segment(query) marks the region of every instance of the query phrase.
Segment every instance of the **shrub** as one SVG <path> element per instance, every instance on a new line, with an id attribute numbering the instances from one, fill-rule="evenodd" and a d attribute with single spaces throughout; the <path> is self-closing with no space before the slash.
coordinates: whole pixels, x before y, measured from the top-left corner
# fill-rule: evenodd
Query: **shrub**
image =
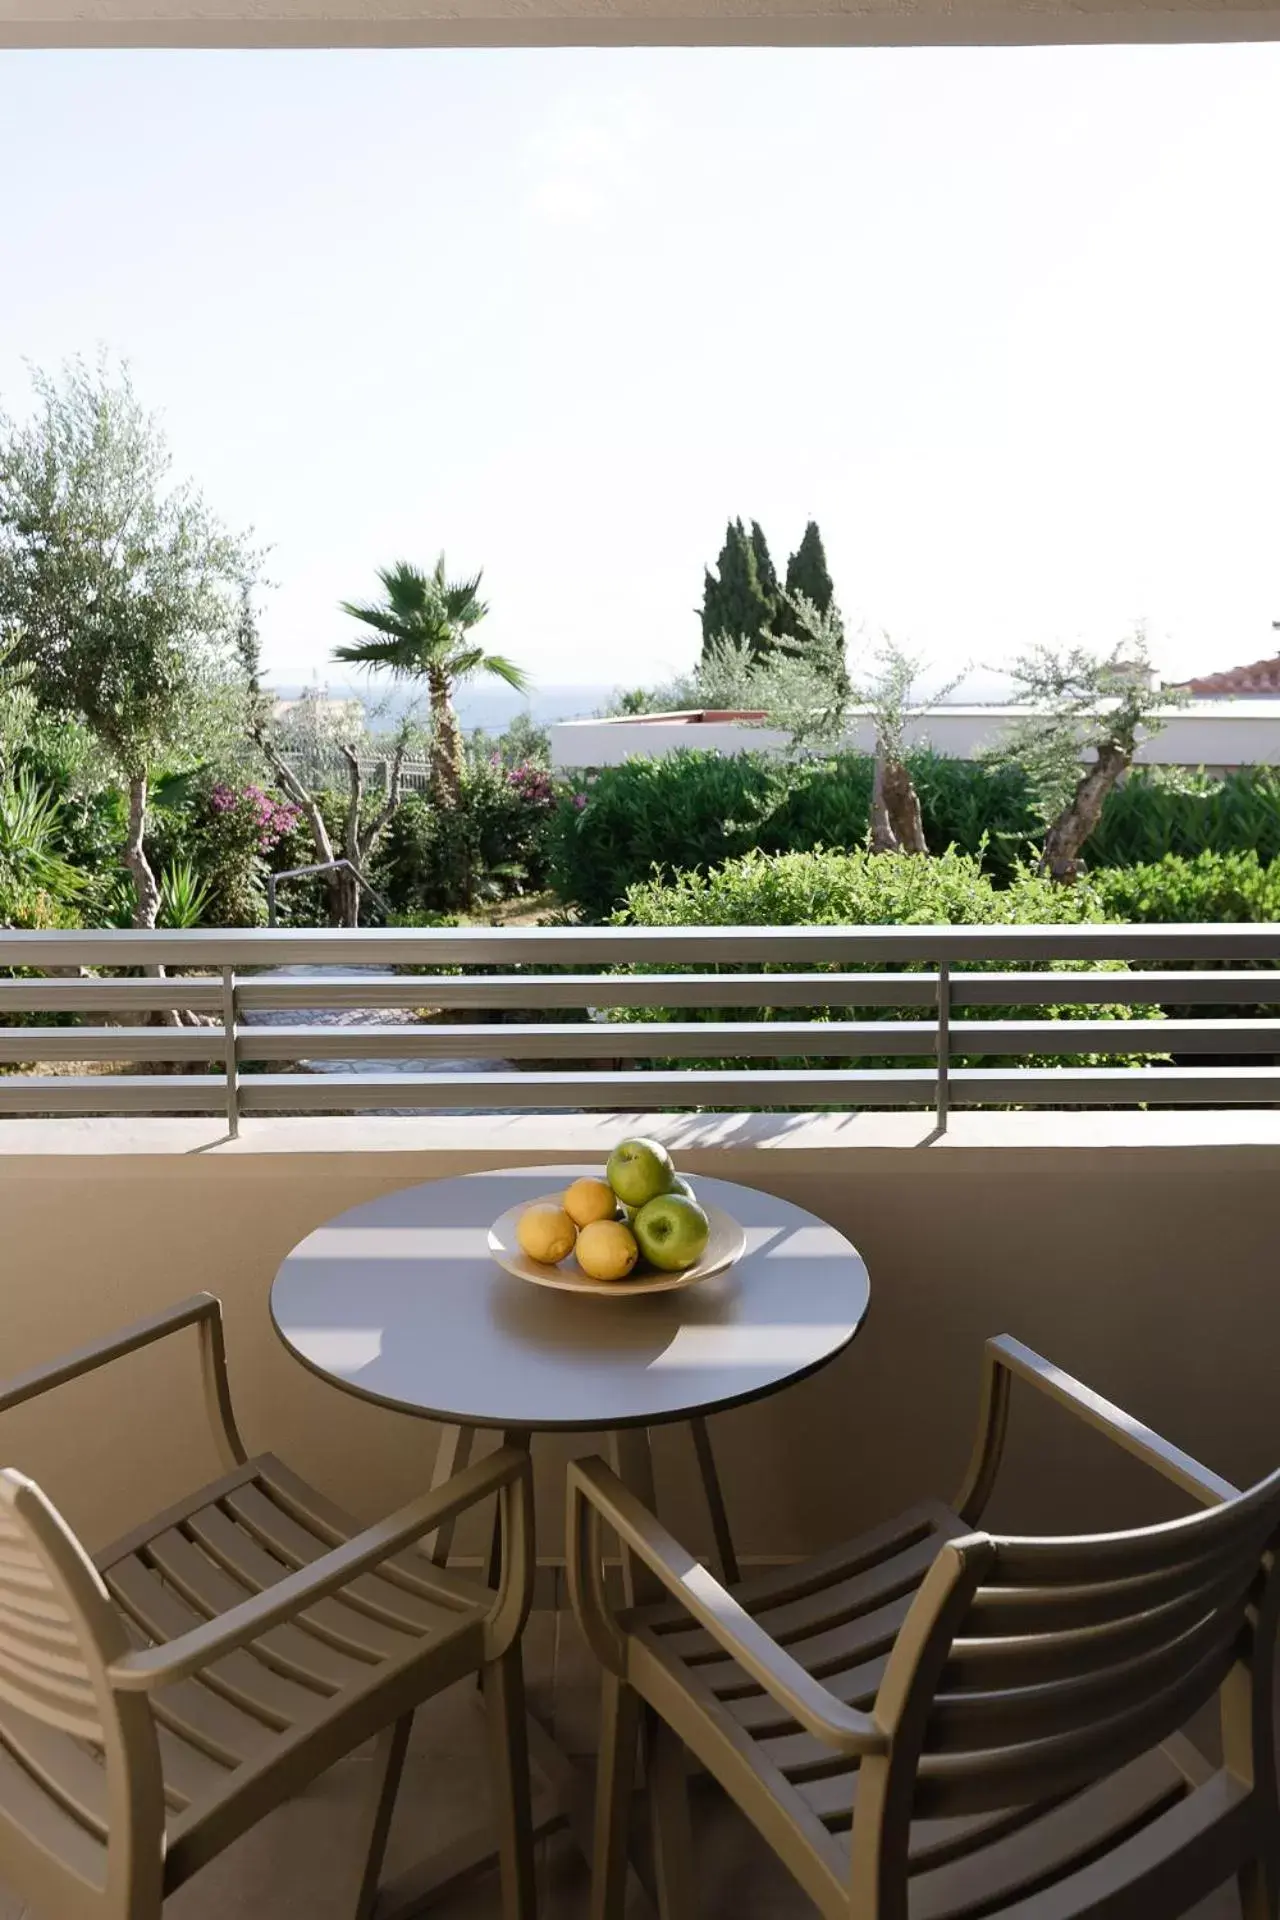
<path id="1" fill-rule="evenodd" d="M 634 759 L 577 783 L 551 825 L 551 878 L 562 898 L 593 919 L 608 915 L 636 883 L 682 871 L 707 871 L 754 848 L 770 853 L 860 847 L 866 839 L 872 764 L 857 754 L 791 762 L 759 752 L 728 758 L 707 751 L 685 750 L 657 759 Z M 1280 857 L 1280 774 L 1258 767 L 1216 779 L 1179 770 L 1141 770 L 1108 797 L 1100 824 L 1084 849 L 1090 871 L 1157 861 L 1166 855 L 1228 854 L 1255 850 L 1264 862 Z M 1000 886 L 1009 885 L 1041 841 L 1042 829 L 1025 775 L 1017 768 L 917 753 L 909 756 L 929 846 L 937 854 L 950 847 L 977 856 Z"/>
<path id="2" fill-rule="evenodd" d="M 1219 779 L 1178 768 L 1139 770 L 1109 796 L 1101 821 L 1086 846 L 1085 857 L 1091 869 L 1154 863 L 1171 854 L 1192 859 L 1204 852 L 1215 854 L 1254 851 L 1265 864 L 1280 858 L 1280 772 L 1269 766 L 1242 768 Z"/>
<path id="3" fill-rule="evenodd" d="M 632 888 L 614 923 L 642 926 L 1028 924 L 1070 924 L 1101 919 L 1101 907 L 1087 888 L 1063 888 L 1026 871 L 1017 872 L 1008 888 L 998 889 L 975 858 L 952 851 L 928 860 L 906 855 L 818 852 L 771 856 L 753 852 L 709 874 L 686 874 L 671 883 L 652 882 Z M 904 1020 L 921 1018 L 918 1008 L 829 1008 L 680 1009 L 673 1007 L 619 1010 L 616 1018 L 633 1021 L 704 1020 Z M 1063 978 L 1061 999 L 1037 1008 L 955 1009 L 954 1019 L 1062 1019 L 1076 1012 L 1069 995 L 1069 978 Z M 1159 1010 L 1121 1005 L 1090 1009 L 1096 1019 L 1159 1019 Z M 931 961 L 892 966 L 830 963 L 824 972 L 928 971 Z M 1151 1056 L 1062 1056 L 1058 1064 L 1134 1064 Z M 1054 961 L 1049 971 L 1066 976 L 1099 963 Z M 980 961 L 967 970 L 1014 971 L 1021 964 Z M 765 963 L 765 973 L 791 973 L 808 970 L 801 964 Z M 971 1065 L 1002 1065 L 998 1056 L 971 1057 Z M 888 1056 L 856 1065 L 910 1064 Z M 1126 971 L 1121 963 L 1103 963 L 1109 970 Z M 956 1062 L 967 1063 L 957 1041 Z"/>
<path id="4" fill-rule="evenodd" d="M 1239 922 L 1280 920 L 1280 860 L 1264 866 L 1255 851 L 1227 853 L 1204 851 L 1189 859 L 1169 853 L 1156 862 L 1094 870 L 1088 885 L 1106 918 L 1121 921 L 1164 922 Z"/>
<path id="5" fill-rule="evenodd" d="M 525 761 L 506 768 L 496 754 L 466 767 L 456 808 L 441 811 L 424 795 L 410 795 L 402 804 L 377 847 L 371 876 L 397 915 L 430 916 L 458 911 L 541 887 L 546 881 L 548 827 L 557 805 L 556 785 L 548 771 Z"/>
<path id="6" fill-rule="evenodd" d="M 295 805 L 253 783 L 238 784 L 203 773 L 175 784 L 174 796 L 156 806 L 148 849 L 156 869 L 172 876 L 171 887 L 184 865 L 190 870 L 193 898 L 181 904 L 176 898 L 167 924 L 186 924 L 184 919 L 172 917 L 196 910 L 203 925 L 254 926 L 265 918 L 265 880 L 270 858 L 282 845 L 291 845 L 301 817 Z"/>
<path id="7" fill-rule="evenodd" d="M 753 849 L 779 853 L 828 847 L 853 850 L 865 843 L 872 781 L 872 761 L 857 754 L 791 761 L 761 751 L 728 757 L 689 748 L 660 758 L 635 758 L 577 783 L 551 822 L 551 882 L 563 900 L 594 919 L 608 915 L 636 883 L 680 871 L 707 871 Z M 983 853 L 996 878 L 1006 881 L 1024 858 L 1037 826 L 1025 779 L 1015 768 L 990 769 L 925 753 L 909 756 L 930 847 L 939 852 L 952 845 L 969 854 Z"/>

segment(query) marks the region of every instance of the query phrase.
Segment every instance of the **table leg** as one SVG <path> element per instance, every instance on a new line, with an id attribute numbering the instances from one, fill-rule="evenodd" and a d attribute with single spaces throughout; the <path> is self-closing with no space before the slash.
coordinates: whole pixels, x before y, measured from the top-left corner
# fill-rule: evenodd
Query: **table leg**
<path id="1" fill-rule="evenodd" d="M 609 1437 L 609 1449 L 612 1467 L 627 1488 L 652 1512 L 656 1507 L 656 1499 L 651 1446 L 647 1429 L 642 1426 L 614 1430 Z M 623 1558 L 623 1581 L 627 1606 L 661 1597 L 663 1589 L 653 1572 L 624 1551 Z"/>
<path id="2" fill-rule="evenodd" d="M 533 1797 L 532 1823 L 535 1840 L 547 1837 L 567 1826 L 580 1853 L 590 1865 L 594 1849 L 595 1789 L 591 1770 L 566 1752 L 534 1712 L 525 1710 L 530 1763 L 545 1784 Z M 383 1887 L 374 1910 L 374 1920 L 414 1920 L 445 1893 L 498 1862 L 496 1839 L 490 1827 L 473 1829 Z M 475 1429 L 446 1427 L 431 1480 L 434 1488 L 469 1460 Z M 653 1482 L 647 1434 L 642 1430 L 626 1451 L 628 1482 L 651 1503 Z M 627 1876 L 636 1914 L 652 1913 L 651 1897 L 632 1867 Z M 446 1565 L 452 1545 L 452 1528 L 443 1542 L 437 1534 L 431 1555 L 436 1564 Z M 500 1532 L 496 1526 L 488 1561 L 490 1584 L 497 1578 Z M 529 1448 L 532 1436 L 524 1429 L 504 1431 L 503 1443 Z"/>
<path id="3" fill-rule="evenodd" d="M 696 1415 L 689 1422 L 699 1470 L 710 1515 L 714 1541 L 722 1579 L 730 1588 L 739 1582 L 740 1573 L 706 1419 Z"/>
<path id="4" fill-rule="evenodd" d="M 500 1516 L 495 1516 L 492 1532 L 487 1572 L 488 1585 L 496 1589 L 501 1576 L 502 1541 Z M 526 1453 L 531 1451 L 531 1433 L 526 1429 L 505 1429 L 503 1433 L 503 1446 L 510 1446 Z"/>
<path id="5" fill-rule="evenodd" d="M 445 1426 L 442 1431 L 430 1481 L 430 1490 L 435 1491 L 469 1464 L 476 1428 L 468 1426 Z M 452 1547 L 455 1522 L 451 1519 L 424 1540 L 423 1547 L 434 1564 L 442 1567 L 447 1565 Z"/>

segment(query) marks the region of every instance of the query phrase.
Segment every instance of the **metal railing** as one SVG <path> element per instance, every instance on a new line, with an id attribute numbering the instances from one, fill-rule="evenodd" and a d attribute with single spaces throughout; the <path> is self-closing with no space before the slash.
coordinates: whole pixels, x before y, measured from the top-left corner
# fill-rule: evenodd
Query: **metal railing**
<path id="1" fill-rule="evenodd" d="M 346 856 L 336 859 L 268 873 L 266 882 L 268 927 L 274 930 L 278 927 L 278 888 L 282 882 L 345 870 L 353 876 L 358 886 L 366 891 L 388 920 L 391 916 L 391 909 L 381 893 L 374 887 L 358 864 Z"/>
<path id="2" fill-rule="evenodd" d="M 0 1115 L 224 1113 L 233 1132 L 244 1114 L 455 1109 L 934 1108 L 940 1126 L 957 1106 L 1280 1105 L 1280 924 L 1234 926 L 1075 926 L 23 932 L 0 934 L 0 1067 L 78 1063 L 187 1070 L 113 1073 L 0 1072 Z M 254 1017 L 310 1009 L 416 1014 L 400 1024 L 254 1024 Z M 609 1009 L 754 1010 L 770 1017 L 610 1022 Z M 431 1061 L 504 1062 L 498 1071 L 430 1071 Z M 1085 1056 L 1137 1058 L 1147 1064 L 1043 1064 Z M 284 1064 L 337 1062 L 338 1072 L 271 1072 Z M 1097 1009 L 1148 1009 L 1147 1017 L 1098 1017 Z M 335 970 L 302 977 L 270 971 L 301 965 Z M 23 1015 L 72 1016 L 74 1024 L 37 1024 Z M 1236 1017 L 1193 1017 L 1196 1008 L 1241 1010 Z M 527 1012 L 527 1021 L 448 1018 Z M 123 970 L 160 967 L 174 971 L 128 978 Z M 786 1019 L 788 1010 L 822 1011 L 827 1017 Z M 1084 970 L 1048 971 L 1062 961 Z"/>

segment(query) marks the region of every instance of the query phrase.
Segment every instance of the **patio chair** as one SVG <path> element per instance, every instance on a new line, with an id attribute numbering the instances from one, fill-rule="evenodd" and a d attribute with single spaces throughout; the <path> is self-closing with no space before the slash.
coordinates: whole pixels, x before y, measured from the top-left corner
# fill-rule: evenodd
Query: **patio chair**
<path id="1" fill-rule="evenodd" d="M 593 1907 L 595 1920 L 620 1914 L 638 1724 L 646 1733 L 657 1874 L 663 1920 L 694 1913 L 685 1750 L 721 1783 L 823 1915 L 852 1920 L 1159 1920 L 1182 1913 L 1235 1874 L 1246 1920 L 1275 1920 L 1280 1862 L 1272 1690 L 1280 1587 L 1271 1556 L 1280 1525 L 1280 1471 L 1244 1494 L 1010 1338 L 988 1343 L 981 1425 L 970 1471 L 952 1510 L 932 1503 L 807 1563 L 743 1580 L 731 1596 L 598 1460 L 570 1468 L 571 1592 L 580 1621 L 605 1670 Z M 1207 1509 L 1164 1525 L 1075 1538 L 1001 1537 L 975 1529 L 998 1472 L 1013 1377 L 1028 1381 L 1174 1482 Z M 622 1541 L 637 1584 L 637 1605 L 617 1612 L 606 1597 L 599 1536 L 605 1523 Z M 1223 1761 L 1211 1763 L 1184 1733 L 1185 1722 L 1219 1694 Z"/>
<path id="2" fill-rule="evenodd" d="M 45 1494 L 17 1471 L 0 1471 L 0 1876 L 42 1920 L 156 1920 L 168 1895 L 248 1828 L 361 1743 L 376 1736 L 371 1795 L 349 1893 L 352 1920 L 370 1920 L 414 1709 L 461 1676 L 481 1674 L 486 1692 L 506 1920 L 530 1920 L 534 1908 L 519 1640 L 532 1593 L 531 1494 L 527 1452 L 507 1447 L 363 1531 L 270 1454 L 248 1459 L 231 1412 L 219 1301 L 206 1293 L 0 1388 L 0 1413 L 183 1328 L 198 1328 L 207 1408 L 226 1472 L 91 1560 Z M 496 1591 L 435 1566 L 416 1543 L 489 1495 L 497 1495 L 502 1527 L 501 1575 Z"/>

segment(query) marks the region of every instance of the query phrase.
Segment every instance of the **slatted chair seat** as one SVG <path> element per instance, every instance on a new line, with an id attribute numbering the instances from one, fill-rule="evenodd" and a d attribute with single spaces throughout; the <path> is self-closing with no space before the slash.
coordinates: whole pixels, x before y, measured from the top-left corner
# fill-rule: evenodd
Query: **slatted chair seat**
<path id="1" fill-rule="evenodd" d="M 1186 1740 L 1172 1739 L 1091 1788 L 1067 1796 L 975 1814 L 912 1821 L 908 1843 L 909 1920 L 979 1920 L 979 1916 L 1014 1914 L 1040 1888 L 1061 1878 L 1064 1865 L 1104 1853 L 1153 1827 L 1176 1808 L 1180 1824 L 1197 1816 L 1185 1803 L 1198 1793 L 1218 1817 L 1222 1782 Z M 959 1515 L 930 1502 L 818 1558 L 746 1579 L 734 1589 L 734 1600 L 843 1704 L 871 1711 L 894 1643 L 941 1542 L 971 1532 Z M 850 1847 L 858 1800 L 858 1757 L 847 1758 L 801 1727 L 756 1680 L 676 1603 L 660 1602 L 621 1611 L 618 1624 L 679 1663 L 690 1692 L 730 1740 L 748 1734 L 761 1778 L 770 1784 L 780 1811 L 803 1824 L 836 1878 L 851 1873 Z"/>
<path id="2" fill-rule="evenodd" d="M 971 1471 L 955 1507 L 929 1503 L 810 1560 L 721 1587 L 597 1461 L 570 1468 L 571 1590 L 584 1629 L 606 1670 L 593 1920 L 622 1914 L 625 1817 L 642 1701 L 651 1713 L 651 1795 L 662 1920 L 695 1913 L 683 1753 L 688 1748 L 737 1800 L 824 1914 L 859 1920 L 1155 1920 L 1179 1914 L 1231 1874 L 1238 1874 L 1249 1920 L 1276 1920 L 1280 1888 L 1280 1809 L 1276 1800 L 1272 1679 L 1278 1601 L 1270 1552 L 1280 1537 L 1280 1474 L 1244 1496 L 1020 1346 L 1007 1340 L 990 1345 L 983 1421 Z M 1198 1496 L 1208 1511 L 1178 1524 L 1080 1540 L 1001 1540 L 974 1531 L 996 1475 L 1012 1374 L 1030 1379 Z M 629 1556 L 639 1604 L 612 1610 L 599 1557 L 602 1525 L 616 1532 Z M 1225 1761 L 1212 1766 L 1182 1730 L 1187 1718 L 1222 1689 Z"/>
<path id="3" fill-rule="evenodd" d="M 357 1861 L 351 1909 L 358 1920 L 376 1912 L 377 1878 L 412 1713 L 417 1705 L 464 1675 L 502 1673 L 495 1702 L 498 1806 L 507 1810 L 505 1910 L 514 1919 L 532 1911 L 532 1879 L 521 1707 L 512 1672 L 530 1587 L 528 1456 L 505 1449 L 381 1526 L 365 1530 L 270 1453 L 248 1460 L 228 1423 L 229 1469 L 89 1561 L 37 1488 L 10 1472 L 0 1474 L 0 1876 L 28 1895 L 42 1920 L 154 1920 L 165 1897 L 269 1810 L 371 1736 L 381 1735 L 367 1856 Z M 437 1565 L 420 1543 L 461 1509 L 496 1491 L 503 1505 L 504 1571 L 499 1591 Z M 176 1311 L 177 1323 L 216 1327 L 217 1303 L 205 1299 Z M 29 1380 L 0 1393 L 0 1409 L 30 1395 Z M 215 1350 L 207 1378 L 222 1378 Z"/>

